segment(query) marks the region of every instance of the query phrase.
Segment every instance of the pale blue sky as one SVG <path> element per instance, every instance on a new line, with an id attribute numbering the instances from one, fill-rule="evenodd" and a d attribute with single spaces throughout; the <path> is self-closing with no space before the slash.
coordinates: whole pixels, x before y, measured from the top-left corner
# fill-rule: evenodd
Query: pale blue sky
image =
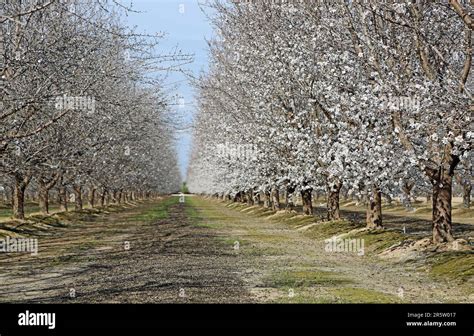
<path id="1" fill-rule="evenodd" d="M 184 53 L 194 54 L 194 62 L 185 67 L 196 74 L 207 68 L 207 47 L 206 40 L 212 37 L 212 29 L 199 5 L 204 0 L 132 0 L 132 9 L 141 13 L 128 13 L 127 21 L 130 26 L 136 26 L 138 32 L 149 33 L 162 32 L 167 34 L 161 46 L 161 51 L 165 53 L 177 46 Z M 173 94 L 178 94 L 184 98 L 185 107 L 176 106 L 175 110 L 186 122 L 190 121 L 194 112 L 193 92 L 182 73 L 172 73 L 167 80 L 169 84 L 179 82 L 177 90 Z M 180 169 L 184 179 L 188 162 L 191 139 L 191 129 L 177 133 L 177 147 Z M 131 1 L 123 1 L 122 4 L 127 4 Z"/>

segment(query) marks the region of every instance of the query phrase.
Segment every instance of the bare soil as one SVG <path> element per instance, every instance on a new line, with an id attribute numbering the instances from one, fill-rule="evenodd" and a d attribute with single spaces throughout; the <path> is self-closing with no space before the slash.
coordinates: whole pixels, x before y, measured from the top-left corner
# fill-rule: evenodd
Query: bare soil
<path id="1" fill-rule="evenodd" d="M 236 303 L 244 302 L 337 303 L 373 302 L 394 303 L 425 302 L 474 302 L 472 279 L 462 280 L 434 277 L 425 266 L 423 258 L 403 263 L 381 258 L 377 254 L 327 253 L 324 240 L 310 235 L 302 228 L 310 230 L 317 227 L 317 223 L 296 226 L 278 219 L 278 214 L 271 217 L 249 207 L 237 207 L 217 200 L 198 197 L 187 197 L 184 205 L 176 197 L 168 200 L 164 216 L 148 216 L 164 201 L 146 202 L 134 206 L 124 207 L 109 213 L 103 212 L 84 217 L 38 237 L 40 250 L 37 256 L 14 253 L 0 255 L 0 302 L 47 303 Z M 413 233 L 425 230 L 426 222 L 416 218 L 385 217 L 387 225 L 395 227 L 406 224 Z M 345 215 L 356 221 L 360 215 L 355 211 L 346 211 Z M 472 226 L 460 229 L 471 232 Z"/>

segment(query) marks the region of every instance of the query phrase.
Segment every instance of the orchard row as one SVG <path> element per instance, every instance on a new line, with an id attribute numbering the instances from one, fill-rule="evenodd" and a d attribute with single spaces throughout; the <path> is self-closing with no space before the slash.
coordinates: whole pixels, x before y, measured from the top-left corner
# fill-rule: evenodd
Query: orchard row
<path id="1" fill-rule="evenodd" d="M 188 178 L 189 189 L 193 192 L 216 194 L 253 203 L 262 200 L 267 206 L 272 202 L 278 209 L 280 194 L 285 195 L 287 205 L 291 205 L 292 196 L 300 194 L 305 214 L 312 214 L 312 192 L 326 192 L 328 220 L 339 220 L 339 196 L 340 192 L 365 200 L 367 207 L 367 227 L 382 228 L 382 198 L 410 197 L 410 190 L 417 190 L 430 197 L 433 203 L 433 239 L 434 243 L 452 241 L 451 203 L 454 177 L 464 190 L 465 206 L 469 206 L 471 192 L 473 132 L 471 116 L 474 109 L 472 98 L 472 36 L 474 7 L 467 2 L 450 1 L 446 3 L 419 1 L 415 2 L 335 1 L 297 1 L 293 2 L 255 1 L 231 3 L 215 0 L 213 22 L 218 35 L 210 44 L 211 64 L 209 72 L 194 83 L 199 91 L 199 113 L 197 117 L 192 157 Z M 232 146 L 243 150 L 221 150 Z"/>
<path id="2" fill-rule="evenodd" d="M 123 24 L 123 15 L 126 10 L 113 1 L 79 0 L 47 1 L 27 0 L 23 1 L 2 1 L 0 11 L 0 96 L 0 192 L 12 204 L 14 217 L 24 219 L 25 193 L 31 193 L 38 198 L 42 212 L 48 213 L 50 194 L 66 209 L 68 202 L 74 201 L 76 209 L 80 210 L 86 193 L 92 207 L 110 200 L 118 202 L 178 190 L 180 181 L 169 118 L 170 104 L 164 90 L 162 72 L 189 61 L 189 57 L 181 54 L 160 55 L 155 51 L 162 36 L 146 36 L 138 34 Z"/>

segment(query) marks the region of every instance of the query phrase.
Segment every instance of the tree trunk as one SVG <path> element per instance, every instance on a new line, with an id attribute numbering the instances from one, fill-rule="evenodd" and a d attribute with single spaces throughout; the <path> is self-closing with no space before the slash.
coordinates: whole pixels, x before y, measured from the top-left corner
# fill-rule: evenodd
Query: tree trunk
<path id="1" fill-rule="evenodd" d="M 13 218 L 18 219 L 25 219 L 24 205 L 25 199 L 25 191 L 28 184 L 29 184 L 30 178 L 29 176 L 24 176 L 23 174 L 17 173 L 14 177 L 15 182 L 14 187 L 12 198 L 12 206 Z"/>
<path id="2" fill-rule="evenodd" d="M 120 204 L 122 203 L 122 195 L 123 191 L 121 189 L 118 191 L 117 198 L 117 203 Z"/>
<path id="3" fill-rule="evenodd" d="M 43 214 L 48 214 L 49 212 L 49 191 L 55 186 L 57 182 L 61 175 L 57 173 L 48 179 L 41 177 L 38 179 L 39 185 L 39 203 L 40 209 Z"/>
<path id="4" fill-rule="evenodd" d="M 260 205 L 260 192 L 254 192 L 254 204 L 259 205 Z"/>
<path id="5" fill-rule="evenodd" d="M 340 220 L 340 206 L 339 208 L 340 191 L 342 186 L 342 182 L 338 180 L 334 181 L 336 182 L 331 182 L 327 184 L 327 218 L 329 221 L 334 220 Z"/>
<path id="6" fill-rule="evenodd" d="M 279 193 L 279 189 L 275 187 L 273 187 L 271 191 L 272 205 L 272 210 L 277 211 L 281 210 L 280 209 L 280 202 Z"/>
<path id="7" fill-rule="evenodd" d="M 94 208 L 95 206 L 95 202 L 96 188 L 91 186 L 89 189 L 88 194 L 88 201 L 90 208 Z"/>
<path id="8" fill-rule="evenodd" d="M 247 204 L 250 205 L 254 205 L 254 194 L 253 189 L 249 189 L 247 193 Z"/>
<path id="9" fill-rule="evenodd" d="M 233 200 L 233 202 L 240 202 L 240 192 L 238 192 L 234 195 Z"/>
<path id="10" fill-rule="evenodd" d="M 310 188 L 311 189 L 306 189 L 301 191 L 302 203 L 303 209 L 303 213 L 306 215 L 313 215 L 312 196 L 312 189 Z"/>
<path id="11" fill-rule="evenodd" d="M 470 183 L 465 183 L 463 186 L 463 207 L 466 208 L 470 208 L 470 204 L 472 187 L 471 183 L 469 182 Z"/>
<path id="12" fill-rule="evenodd" d="M 75 196 L 75 211 L 80 211 L 83 209 L 82 196 L 82 187 L 79 185 L 75 185 L 77 184 L 73 185 L 73 188 Z"/>
<path id="13" fill-rule="evenodd" d="M 44 214 L 49 214 L 49 189 L 47 188 L 47 184 L 44 180 L 40 179 L 39 180 L 39 203 L 40 211 Z"/>
<path id="14" fill-rule="evenodd" d="M 60 211 L 64 211 L 67 212 L 68 210 L 68 206 L 67 189 L 65 186 L 61 185 L 58 189 L 58 199 L 60 206 Z"/>
<path id="15" fill-rule="evenodd" d="M 412 198 L 412 193 L 411 195 L 412 190 L 415 185 L 415 183 L 404 179 L 402 182 L 402 186 L 403 198 L 402 203 L 404 204 L 405 208 L 409 210 L 412 209 L 412 202 L 411 204 Z"/>
<path id="16" fill-rule="evenodd" d="M 451 212 L 452 208 L 451 204 L 452 192 L 452 175 L 446 170 L 440 167 L 435 175 L 434 173 L 432 181 L 433 183 L 433 205 L 432 214 L 433 218 L 432 229 L 433 243 L 449 242 L 454 240 L 452 233 L 452 223 Z"/>
<path id="17" fill-rule="evenodd" d="M 457 174 L 456 176 L 456 180 L 458 184 L 462 186 L 463 190 L 463 207 L 466 208 L 470 208 L 470 195 L 472 190 L 472 186 L 470 178 L 463 178 L 461 175 Z"/>
<path id="18" fill-rule="evenodd" d="M 106 189 L 104 188 L 103 188 L 100 199 L 100 207 L 102 207 L 103 208 L 105 204 L 106 193 L 107 193 Z"/>
<path id="19" fill-rule="evenodd" d="M 247 196 L 245 191 L 243 191 L 239 194 L 241 194 L 241 203 L 245 203 L 247 202 L 246 197 Z"/>
<path id="20" fill-rule="evenodd" d="M 292 198 L 292 194 L 294 193 L 295 189 L 294 187 L 288 186 L 286 187 L 285 196 L 285 209 L 288 211 L 292 211 L 294 208 L 294 204 Z"/>
<path id="21" fill-rule="evenodd" d="M 368 228 L 373 228 L 377 229 L 379 228 L 383 228 L 382 223 L 382 204 L 381 191 L 377 188 L 373 188 L 371 195 L 368 195 L 367 203 L 366 222 Z"/>
<path id="22" fill-rule="evenodd" d="M 270 208 L 271 206 L 271 199 L 270 192 L 266 191 L 263 192 L 264 199 L 263 204 L 264 208 Z"/>

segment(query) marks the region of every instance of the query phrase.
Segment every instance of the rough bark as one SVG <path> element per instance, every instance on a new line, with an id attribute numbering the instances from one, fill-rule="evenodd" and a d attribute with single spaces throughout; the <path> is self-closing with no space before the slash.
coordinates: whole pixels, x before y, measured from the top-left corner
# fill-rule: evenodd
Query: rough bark
<path id="1" fill-rule="evenodd" d="M 49 179 L 42 177 L 41 176 L 38 180 L 39 186 L 39 203 L 40 211 L 44 214 L 49 214 L 49 191 L 54 187 L 57 182 L 59 178 L 59 174 L 55 174 L 54 176 Z"/>
<path id="2" fill-rule="evenodd" d="M 49 190 L 46 185 L 46 181 L 45 183 L 41 178 L 38 182 L 39 184 L 39 206 L 41 213 L 45 214 L 49 214 Z"/>
<path id="3" fill-rule="evenodd" d="M 472 189 L 472 186 L 470 178 L 464 178 L 460 175 L 456 175 L 456 180 L 459 185 L 462 186 L 463 190 L 463 207 L 466 208 L 470 208 L 470 197 Z"/>
<path id="4" fill-rule="evenodd" d="M 83 209 L 82 194 L 82 186 L 75 184 L 73 185 L 73 189 L 75 197 L 75 204 L 74 202 L 75 207 L 75 211 L 80 211 Z"/>
<path id="5" fill-rule="evenodd" d="M 383 228 L 382 221 L 382 202 L 381 191 L 377 188 L 373 188 L 372 193 L 368 197 L 367 202 L 366 223 L 368 228 L 375 228 L 373 229 Z"/>
<path id="6" fill-rule="evenodd" d="M 308 189 L 302 190 L 301 193 L 303 209 L 303 213 L 306 215 L 313 215 L 312 196 L 312 189 L 310 188 Z"/>
<path id="7" fill-rule="evenodd" d="M 247 196 L 245 192 L 243 191 L 239 194 L 241 194 L 241 200 L 240 198 L 241 203 L 246 203 L 247 201 L 247 197 L 245 196 Z"/>
<path id="8" fill-rule="evenodd" d="M 342 181 L 336 180 L 338 181 L 327 183 L 327 220 L 340 220 L 340 209 L 339 204 L 340 196 L 340 192 L 342 185 Z"/>
<path id="9" fill-rule="evenodd" d="M 447 170 L 441 167 L 432 177 L 433 190 L 432 205 L 433 203 L 432 216 L 433 220 L 432 225 L 432 235 L 434 243 L 449 242 L 454 240 L 452 233 L 452 220 L 451 216 L 452 206 L 451 202 L 452 196 L 452 174 Z"/>
<path id="10" fill-rule="evenodd" d="M 31 176 L 27 175 L 24 175 L 20 173 L 16 173 L 14 176 L 14 188 L 12 198 L 12 206 L 13 218 L 18 219 L 25 219 L 24 205 L 25 199 L 25 192 L 26 188 L 30 181 Z"/>
<path id="11" fill-rule="evenodd" d="M 249 189 L 247 192 L 247 204 L 250 205 L 254 205 L 254 194 L 253 189 Z"/>
<path id="12" fill-rule="evenodd" d="M 254 192 L 254 204 L 259 205 L 260 205 L 260 192 Z"/>
<path id="13" fill-rule="evenodd" d="M 105 202 L 107 191 L 104 187 L 100 195 L 100 207 L 104 207 L 105 206 Z M 133 196 L 133 193 L 132 194 Z"/>
<path id="14" fill-rule="evenodd" d="M 62 185 L 60 185 L 60 187 L 58 189 L 58 201 L 60 205 L 60 211 L 64 211 L 66 212 L 68 211 L 68 207 L 67 190 L 66 186 Z"/>
<path id="15" fill-rule="evenodd" d="M 112 194 L 112 202 L 115 204 L 119 203 L 118 202 L 118 190 L 114 190 Z"/>
<path id="16" fill-rule="evenodd" d="M 263 203 L 263 207 L 266 208 L 270 208 L 271 206 L 271 197 L 270 192 L 266 191 L 264 191 L 263 194 L 264 199 Z"/>
<path id="17" fill-rule="evenodd" d="M 411 193 L 413 188 L 414 188 L 415 184 L 414 182 L 406 180 L 403 180 L 402 186 L 403 196 L 403 203 L 406 209 L 412 209 L 412 205 L 411 200 L 412 202 L 412 197 Z"/>
<path id="18" fill-rule="evenodd" d="M 233 201 L 236 202 L 241 202 L 241 192 L 237 192 L 234 197 Z"/>
<path id="19" fill-rule="evenodd" d="M 470 182 L 463 185 L 463 207 L 466 208 L 470 208 L 471 196 L 472 186 Z"/>
<path id="20" fill-rule="evenodd" d="M 95 202 L 96 188 L 92 186 L 90 188 L 89 186 L 88 197 L 88 201 L 90 209 L 95 207 Z"/>
<path id="21" fill-rule="evenodd" d="M 275 187 L 274 186 L 271 190 L 272 208 L 272 210 L 277 211 L 281 210 L 280 209 L 280 204 L 279 189 Z"/>
<path id="22" fill-rule="evenodd" d="M 294 210 L 294 204 L 292 198 L 292 194 L 294 193 L 295 189 L 293 186 L 288 186 L 286 187 L 285 196 L 285 208 L 287 211 L 291 211 Z"/>

